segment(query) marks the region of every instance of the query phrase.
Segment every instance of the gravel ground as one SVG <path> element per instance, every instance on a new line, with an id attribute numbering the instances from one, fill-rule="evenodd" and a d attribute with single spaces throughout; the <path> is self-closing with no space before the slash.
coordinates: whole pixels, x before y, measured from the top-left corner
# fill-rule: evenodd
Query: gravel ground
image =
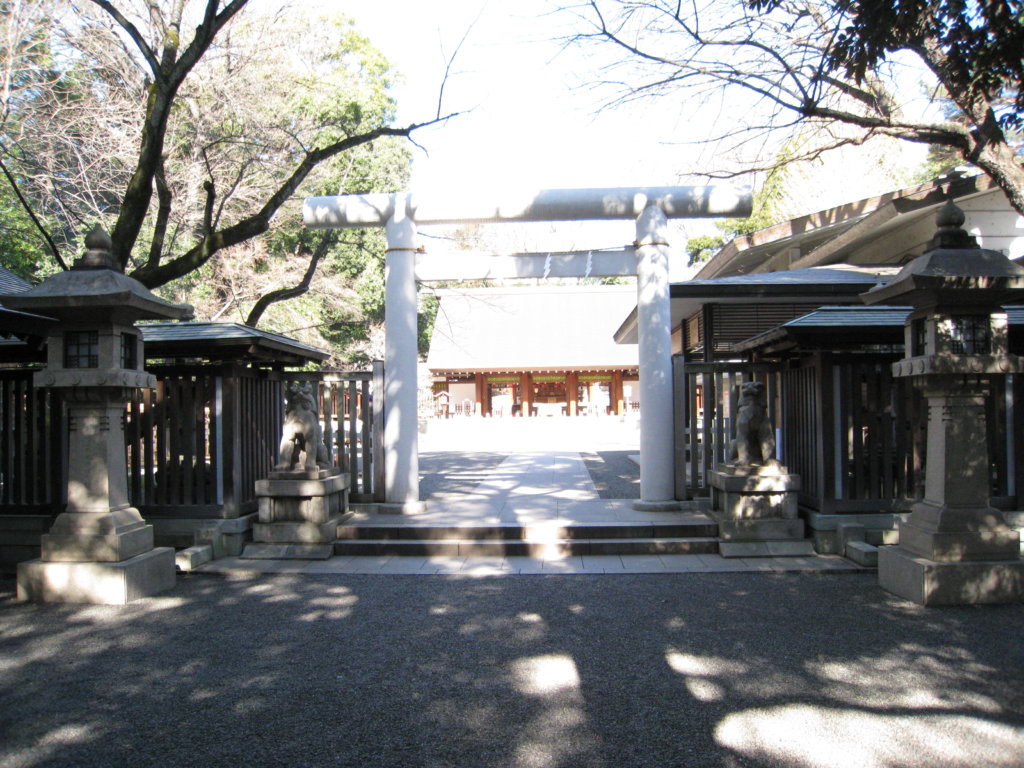
<path id="1" fill-rule="evenodd" d="M 885 594 L 870 576 L 732 574 L 482 578 L 403 576 L 265 576 L 249 581 L 197 575 L 181 578 L 172 592 L 121 607 L 15 604 L 12 582 L 0 580 L 0 765 L 9 768 L 60 766 L 297 766 L 532 768 L 691 766 L 702 768 L 852 768 L 1019 767 L 1024 753 L 1024 605 L 923 609 Z"/>

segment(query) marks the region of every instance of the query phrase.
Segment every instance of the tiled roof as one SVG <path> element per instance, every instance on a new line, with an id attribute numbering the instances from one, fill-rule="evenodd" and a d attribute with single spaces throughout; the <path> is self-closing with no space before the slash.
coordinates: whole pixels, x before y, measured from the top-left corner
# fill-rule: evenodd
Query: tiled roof
<path id="1" fill-rule="evenodd" d="M 8 270 L 0 266 L 0 295 L 18 293 L 22 292 L 31 288 L 31 284 Z"/>
<path id="2" fill-rule="evenodd" d="M 175 322 L 139 324 L 148 353 L 163 350 L 171 357 L 178 349 L 190 351 L 179 353 L 193 355 L 204 348 L 208 351 L 217 347 L 236 347 L 240 345 L 257 346 L 312 360 L 325 360 L 330 354 L 283 335 L 232 322 Z"/>
<path id="3" fill-rule="evenodd" d="M 636 287 L 630 286 L 607 286 L 483 289 L 443 292 L 435 323 L 427 365 L 434 371 L 478 370 L 484 371 L 619 369 L 634 368 L 639 364 L 636 344 L 619 345 L 614 342 L 613 335 L 620 321 L 636 304 Z"/>
<path id="4" fill-rule="evenodd" d="M 784 327 L 868 327 L 903 326 L 910 311 L 910 307 L 892 306 L 859 307 L 855 306 L 822 307 L 822 308 L 784 324 Z M 1024 324 L 1024 306 L 1007 306 L 1006 310 L 1009 324 L 1014 325 Z"/>
<path id="5" fill-rule="evenodd" d="M 784 324 L 784 327 L 827 327 L 832 326 L 851 327 L 903 326 L 910 308 L 882 306 L 874 307 L 839 306 L 837 307 L 824 307 Z"/>
<path id="6" fill-rule="evenodd" d="M 847 265 L 834 265 L 785 271 L 738 275 L 702 280 L 693 280 L 673 285 L 673 295 L 682 295 L 702 288 L 728 286 L 733 288 L 752 287 L 778 287 L 783 289 L 788 286 L 821 285 L 871 285 L 881 282 L 886 282 L 899 272 L 899 267 L 867 267 Z"/>

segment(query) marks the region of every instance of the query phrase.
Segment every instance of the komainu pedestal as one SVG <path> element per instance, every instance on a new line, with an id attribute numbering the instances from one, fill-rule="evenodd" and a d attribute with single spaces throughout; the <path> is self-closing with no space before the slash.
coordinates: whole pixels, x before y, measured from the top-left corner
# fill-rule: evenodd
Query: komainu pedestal
<path id="1" fill-rule="evenodd" d="M 273 471 L 269 478 L 256 482 L 256 494 L 258 498 L 258 520 L 253 527 L 253 543 L 247 545 L 241 557 L 248 559 L 326 559 L 332 556 L 337 527 L 347 512 L 348 474 L 335 470 L 322 469 L 311 471 Z"/>
<path id="2" fill-rule="evenodd" d="M 813 554 L 812 543 L 804 538 L 804 523 L 797 516 L 797 493 L 800 489 L 800 476 L 791 473 L 774 458 L 775 442 L 773 429 L 768 419 L 763 384 L 749 381 L 743 385 L 739 402 L 736 437 L 732 445 L 732 462 L 722 465 L 711 473 L 712 507 L 710 514 L 719 525 L 719 553 L 724 557 L 793 556 Z"/>
<path id="3" fill-rule="evenodd" d="M 258 500 L 258 521 L 253 528 L 253 543 L 247 545 L 241 556 L 245 559 L 328 559 L 332 554 L 338 525 L 347 511 L 347 498 L 349 475 L 330 465 L 320 428 L 311 387 L 308 383 L 291 385 L 286 393 L 287 406 L 279 460 L 269 477 L 256 483 L 256 493 Z"/>

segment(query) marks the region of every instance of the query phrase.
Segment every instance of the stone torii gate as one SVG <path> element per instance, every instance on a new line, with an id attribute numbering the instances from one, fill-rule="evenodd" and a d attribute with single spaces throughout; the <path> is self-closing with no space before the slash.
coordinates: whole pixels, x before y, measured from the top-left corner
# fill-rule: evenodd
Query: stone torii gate
<path id="1" fill-rule="evenodd" d="M 385 267 L 385 399 L 384 407 L 385 509 L 412 513 L 421 509 L 418 482 L 416 224 L 437 224 L 568 221 L 630 219 L 636 220 L 635 248 L 624 250 L 620 256 L 634 261 L 637 280 L 637 312 L 641 410 L 640 433 L 641 499 L 635 507 L 652 510 L 676 508 L 673 466 L 671 336 L 667 219 L 750 216 L 753 201 L 749 191 L 719 186 L 667 187 L 544 190 L 505 200 L 430 198 L 404 193 L 329 196 L 305 199 L 304 224 L 312 228 L 386 227 L 387 247 Z M 604 276 L 589 263 L 586 274 L 580 267 L 559 276 Z M 606 268 L 614 275 L 624 274 L 621 259 Z"/>

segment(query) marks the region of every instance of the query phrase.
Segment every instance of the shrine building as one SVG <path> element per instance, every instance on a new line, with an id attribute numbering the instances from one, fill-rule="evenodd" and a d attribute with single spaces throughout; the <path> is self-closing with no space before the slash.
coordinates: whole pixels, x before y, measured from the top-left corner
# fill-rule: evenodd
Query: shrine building
<path id="1" fill-rule="evenodd" d="M 439 302 L 427 363 L 432 380 L 436 415 L 525 416 L 619 415 L 639 410 L 639 369 L 637 344 L 617 344 L 613 336 L 623 316 L 636 305 L 636 286 L 630 284 L 606 286 L 537 286 L 438 290 Z"/>

